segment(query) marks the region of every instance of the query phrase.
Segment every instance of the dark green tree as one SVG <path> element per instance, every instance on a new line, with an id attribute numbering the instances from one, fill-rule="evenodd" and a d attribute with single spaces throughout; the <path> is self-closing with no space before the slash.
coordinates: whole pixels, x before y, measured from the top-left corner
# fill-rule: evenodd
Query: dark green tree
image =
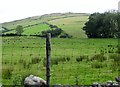
<path id="1" fill-rule="evenodd" d="M 23 32 L 23 26 L 19 25 L 16 27 L 16 34 L 20 36 Z"/>
<path id="2" fill-rule="evenodd" d="M 117 15 L 118 17 L 117 13 L 114 13 L 107 12 L 103 13 L 94 13 L 89 16 L 89 21 L 86 22 L 84 27 L 83 28 L 83 29 L 86 33 L 89 38 L 110 38 L 117 37 L 118 36 L 117 32 L 118 34 L 118 24 L 117 19 L 118 19 Z"/>

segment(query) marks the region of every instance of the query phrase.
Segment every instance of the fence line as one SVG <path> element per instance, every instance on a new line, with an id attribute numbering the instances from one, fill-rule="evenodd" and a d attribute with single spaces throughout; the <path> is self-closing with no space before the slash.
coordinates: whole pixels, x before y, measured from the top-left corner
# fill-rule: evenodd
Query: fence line
<path id="1" fill-rule="evenodd" d="M 51 62 L 51 66 L 50 71 L 48 77 L 51 73 L 49 80 L 51 85 L 57 84 L 66 85 L 87 85 L 97 81 L 98 82 L 104 82 L 110 80 L 114 80 L 114 77 L 118 75 L 118 67 L 120 67 L 114 64 L 118 63 L 112 58 L 112 60 L 109 56 L 113 54 L 116 54 L 118 42 L 117 40 L 111 40 L 110 38 L 110 41 L 106 39 L 107 40 L 82 39 L 66 39 L 52 38 L 51 41 L 52 41 L 51 48 L 52 46 Z M 9 38 L 5 37 L 4 39 L 3 37 L 3 49 L 2 47 L 3 54 L 2 52 L 3 57 L 2 64 L 3 62 L 3 80 L 7 82 L 8 83 L 12 82 L 17 76 L 18 79 L 17 74 L 23 75 L 21 77 L 23 78 L 29 74 L 34 74 L 39 76 L 47 80 L 46 76 L 47 71 L 46 70 L 46 56 L 45 51 L 46 51 L 45 47 L 47 47 L 47 42 L 45 45 L 45 38 L 40 38 L 38 37 L 33 39 L 32 37 L 28 38 L 13 38 Z M 10 73 L 10 79 L 5 76 L 9 75 L 5 69 L 8 69 Z M 99 57 L 103 58 L 103 60 L 99 60 Z M 105 53 L 103 57 L 102 53 Z M 98 59 L 94 59 L 97 58 L 98 56 Z M 15 78 L 14 75 L 16 76 Z"/>

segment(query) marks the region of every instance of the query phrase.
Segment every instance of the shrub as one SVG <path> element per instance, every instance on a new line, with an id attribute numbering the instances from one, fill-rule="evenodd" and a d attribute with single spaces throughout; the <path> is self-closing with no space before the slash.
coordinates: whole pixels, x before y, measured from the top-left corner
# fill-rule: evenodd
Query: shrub
<path id="1" fill-rule="evenodd" d="M 59 37 L 62 38 L 72 38 L 72 36 L 64 32 L 62 33 L 61 33 Z"/>
<path id="2" fill-rule="evenodd" d="M 62 33 L 64 31 L 60 28 L 55 28 L 57 29 L 49 29 L 45 31 L 42 31 L 42 34 L 40 36 L 42 37 L 46 37 L 47 33 L 51 33 L 52 38 L 53 37 L 56 37 Z"/>

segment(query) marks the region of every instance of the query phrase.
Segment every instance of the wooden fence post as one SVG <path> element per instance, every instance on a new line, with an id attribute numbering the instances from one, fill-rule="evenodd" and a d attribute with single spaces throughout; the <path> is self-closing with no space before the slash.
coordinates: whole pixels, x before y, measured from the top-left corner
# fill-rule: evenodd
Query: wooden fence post
<path id="1" fill-rule="evenodd" d="M 50 87 L 50 70 L 51 56 L 51 34 L 49 32 L 46 37 L 46 76 L 47 84 L 46 82 L 47 86 L 48 87 Z"/>

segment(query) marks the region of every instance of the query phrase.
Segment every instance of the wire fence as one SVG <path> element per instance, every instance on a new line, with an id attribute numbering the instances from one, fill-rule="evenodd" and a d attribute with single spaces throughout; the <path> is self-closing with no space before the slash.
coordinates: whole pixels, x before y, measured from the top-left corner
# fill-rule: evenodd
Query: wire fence
<path id="1" fill-rule="evenodd" d="M 94 83 L 94 82 L 98 82 L 102 83 L 111 80 L 113 81 L 115 77 L 120 75 L 120 64 L 116 58 L 119 58 L 118 51 L 118 40 L 116 39 L 73 39 L 75 38 L 68 39 L 52 38 L 51 41 L 52 45 L 51 54 L 51 67 L 50 76 L 51 74 L 50 80 L 50 84 L 52 85 L 56 84 L 67 85 L 90 85 Z M 45 38 L 33 37 L 3 37 L 2 56 L 2 71 L 3 75 L 2 76 L 3 80 L 2 81 L 3 85 L 15 85 L 15 84 L 19 85 L 23 84 L 23 82 L 24 78 L 31 74 L 39 76 L 44 79 L 46 79 L 46 51 Z"/>

